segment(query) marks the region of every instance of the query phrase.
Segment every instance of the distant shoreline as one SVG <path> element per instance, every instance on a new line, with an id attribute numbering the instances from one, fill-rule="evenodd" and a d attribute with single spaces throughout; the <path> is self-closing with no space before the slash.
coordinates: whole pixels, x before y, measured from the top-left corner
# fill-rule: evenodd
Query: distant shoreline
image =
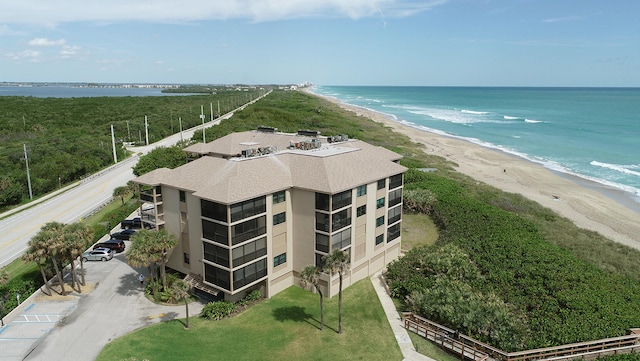
<path id="1" fill-rule="evenodd" d="M 550 170 L 539 164 L 496 149 L 489 148 L 464 140 L 417 129 L 401 123 L 382 113 L 344 103 L 334 98 L 316 94 L 310 89 L 302 89 L 307 93 L 323 98 L 359 115 L 364 116 L 390 127 L 396 132 L 406 135 L 415 142 L 426 145 L 425 151 L 442 157 L 458 164 L 456 170 L 473 178 L 510 193 L 517 193 L 529 198 L 571 220 L 579 227 L 595 231 L 619 243 L 635 248 L 640 250 L 640 224 L 636 221 L 640 216 L 640 205 L 626 192 L 572 175 Z"/>

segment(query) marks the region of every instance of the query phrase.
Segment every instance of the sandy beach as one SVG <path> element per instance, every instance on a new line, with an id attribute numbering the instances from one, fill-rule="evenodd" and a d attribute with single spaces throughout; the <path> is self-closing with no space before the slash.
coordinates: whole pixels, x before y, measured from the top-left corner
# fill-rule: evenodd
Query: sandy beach
<path id="1" fill-rule="evenodd" d="M 597 232 L 612 240 L 640 250 L 640 214 L 629 199 L 620 191 L 578 178 L 556 173 L 536 163 L 496 150 L 488 148 L 466 141 L 416 129 L 402 124 L 383 114 L 343 103 L 333 98 L 319 96 L 337 104 L 345 109 L 383 124 L 419 143 L 424 144 L 426 151 L 450 160 L 458 165 L 457 170 L 477 180 L 511 193 L 518 193 L 546 207 L 571 220 L 579 227 Z"/>

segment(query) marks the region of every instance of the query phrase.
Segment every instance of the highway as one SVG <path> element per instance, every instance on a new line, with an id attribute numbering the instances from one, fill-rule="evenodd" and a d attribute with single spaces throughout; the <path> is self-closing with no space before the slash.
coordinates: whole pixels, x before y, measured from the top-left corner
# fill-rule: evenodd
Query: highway
<path id="1" fill-rule="evenodd" d="M 182 139 L 191 139 L 196 130 L 216 125 L 222 120 L 232 117 L 236 109 L 216 119 L 197 126 L 172 135 L 160 141 L 146 146 L 129 148 L 135 155 L 119 162 L 93 175 L 29 204 L 4 213 L 0 215 L 0 269 L 22 255 L 27 248 L 29 240 L 48 222 L 72 223 L 80 220 L 109 202 L 116 187 L 123 186 L 129 181 L 135 178 L 131 169 L 136 164 L 140 154 L 145 154 L 158 147 L 165 147 L 174 145 Z M 237 109 L 242 109 L 268 95 L 270 91 Z"/>

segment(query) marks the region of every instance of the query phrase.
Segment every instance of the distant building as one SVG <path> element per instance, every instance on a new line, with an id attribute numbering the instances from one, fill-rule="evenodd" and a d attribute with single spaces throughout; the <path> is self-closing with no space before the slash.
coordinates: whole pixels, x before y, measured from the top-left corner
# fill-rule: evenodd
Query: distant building
<path id="1" fill-rule="evenodd" d="M 260 289 L 263 295 L 270 297 L 291 286 L 299 284 L 299 273 L 307 265 L 321 265 L 322 257 L 335 249 L 345 250 L 350 255 L 351 270 L 344 278 L 344 288 L 382 269 L 400 255 L 403 174 L 407 169 L 397 163 L 401 156 L 384 148 L 342 136 L 324 137 L 314 131 L 301 131 L 295 134 L 278 133 L 274 128 L 262 127 L 258 130 L 231 134 L 206 144 L 198 143 L 185 149 L 195 160 L 173 170 L 161 168 L 134 179 L 141 187 L 141 209 L 143 220 L 158 229 L 165 229 L 177 236 L 178 244 L 169 254 L 167 266 L 185 274 L 198 289 L 214 294 L 222 292 L 225 299 L 232 301 L 242 298 L 251 290 Z M 321 280 L 325 295 L 331 297 L 338 292 L 337 276 L 322 275 Z"/>

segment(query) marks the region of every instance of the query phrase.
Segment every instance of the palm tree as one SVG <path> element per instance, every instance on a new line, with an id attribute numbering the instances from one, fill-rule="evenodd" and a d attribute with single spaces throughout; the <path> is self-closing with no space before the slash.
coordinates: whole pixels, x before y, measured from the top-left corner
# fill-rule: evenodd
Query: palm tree
<path id="1" fill-rule="evenodd" d="M 339 320 L 338 333 L 342 333 L 342 295 L 343 275 L 349 270 L 350 266 L 350 259 L 348 253 L 345 252 L 339 249 L 336 249 L 329 254 L 323 257 L 323 261 L 324 265 L 323 270 L 328 273 L 332 276 L 338 273 L 339 277 L 339 301 L 338 305 L 339 309 Z"/>
<path id="2" fill-rule="evenodd" d="M 89 243 L 93 236 L 93 231 L 86 225 L 82 223 L 73 223 L 65 226 L 63 230 L 64 236 L 64 240 L 65 252 L 71 265 L 72 286 L 77 283 L 78 285 L 78 292 L 82 292 L 81 286 L 85 285 L 84 272 L 84 262 L 82 259 L 82 253 L 86 250 Z M 80 272 L 82 276 L 82 282 L 79 281 L 76 272 L 76 267 L 75 262 L 80 256 Z"/>
<path id="3" fill-rule="evenodd" d="M 176 295 L 177 297 L 182 298 L 185 304 L 186 312 L 186 321 L 185 328 L 189 330 L 189 310 L 188 306 L 189 300 L 189 295 L 190 285 L 182 280 L 177 280 L 171 284 L 171 289 L 172 293 Z"/>
<path id="4" fill-rule="evenodd" d="M 75 271 L 73 260 L 79 257 L 80 258 L 81 272 L 81 285 L 85 285 L 84 262 L 82 256 L 82 254 L 93 239 L 93 230 L 87 225 L 83 223 L 78 222 L 67 225 L 65 232 L 67 236 L 69 251 L 72 260 L 72 266 Z"/>
<path id="5" fill-rule="evenodd" d="M 323 302 L 323 295 L 320 287 L 319 286 L 319 278 L 320 270 L 318 267 L 311 265 L 307 265 L 303 270 L 300 275 L 300 281 L 302 286 L 305 287 L 309 284 L 312 284 L 318 292 L 320 300 L 320 315 L 321 321 L 320 330 L 323 330 L 324 325 Z"/>
<path id="6" fill-rule="evenodd" d="M 52 293 L 52 289 L 51 289 L 45 272 L 45 268 L 44 264 L 49 260 L 46 242 L 46 240 L 43 236 L 36 235 L 29 241 L 27 250 L 25 252 L 22 257 L 24 262 L 35 262 L 39 269 L 44 282 L 45 288 L 49 291 L 44 293 L 50 296 Z"/>
<path id="7" fill-rule="evenodd" d="M 167 261 L 166 257 L 168 250 L 176 246 L 177 242 L 177 238 L 164 229 L 157 231 L 153 231 L 150 233 L 154 234 L 153 241 L 151 247 L 152 251 L 156 256 L 157 261 L 160 263 L 160 267 L 163 289 L 167 289 L 166 269 L 165 265 Z"/>
<path id="8" fill-rule="evenodd" d="M 64 224 L 57 222 L 47 222 L 41 229 L 39 233 L 34 236 L 36 238 L 41 238 L 36 242 L 42 242 L 46 249 L 47 254 L 53 265 L 61 288 L 61 293 L 63 296 L 66 292 L 65 289 L 63 273 L 59 266 L 60 259 L 64 257 L 63 247 L 63 234 Z"/>
<path id="9" fill-rule="evenodd" d="M 151 253 L 150 245 L 151 245 L 153 236 L 152 231 L 143 229 L 136 232 L 131 238 L 131 246 L 130 246 L 126 256 L 127 262 L 134 267 L 146 267 L 149 269 L 150 277 L 150 283 L 152 286 L 152 291 L 155 295 L 155 290 L 154 273 L 152 267 L 156 256 Z"/>
<path id="10" fill-rule="evenodd" d="M 118 186 L 120 187 L 116 187 L 113 191 L 113 197 L 116 198 L 120 197 L 123 206 L 125 203 L 125 197 L 129 195 L 131 191 L 130 187 L 126 186 Z"/>

